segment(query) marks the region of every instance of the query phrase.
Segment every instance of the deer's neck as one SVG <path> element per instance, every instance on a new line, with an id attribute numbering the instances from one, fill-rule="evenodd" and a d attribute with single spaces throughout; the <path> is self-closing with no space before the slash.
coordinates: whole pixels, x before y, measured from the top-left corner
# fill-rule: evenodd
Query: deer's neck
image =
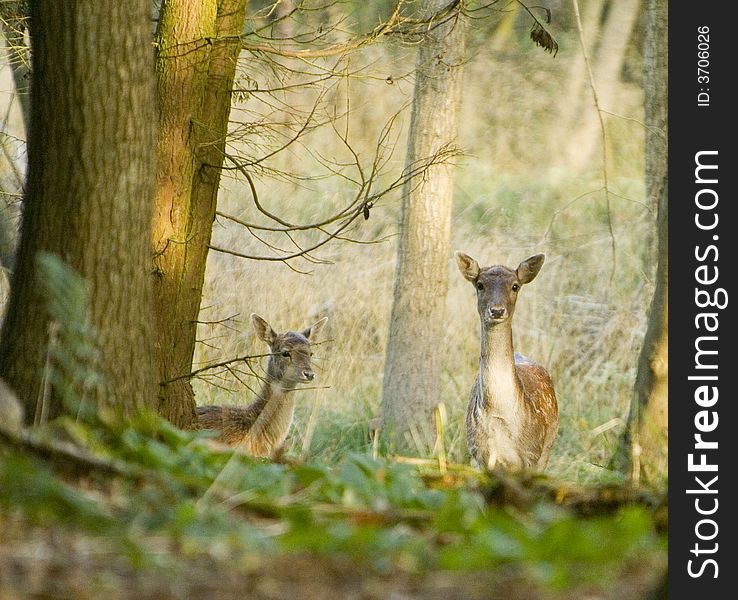
<path id="1" fill-rule="evenodd" d="M 480 372 L 481 396 L 484 407 L 494 415 L 512 423 L 520 413 L 520 405 L 522 397 L 522 387 L 515 370 L 511 322 L 495 325 L 487 330 L 482 327 L 481 341 Z"/>
<path id="2" fill-rule="evenodd" d="M 256 399 L 250 406 L 256 412 L 257 417 L 248 434 L 251 438 L 272 447 L 281 444 L 285 439 L 293 418 L 294 410 L 294 388 L 285 388 L 269 376 L 263 383 Z"/>

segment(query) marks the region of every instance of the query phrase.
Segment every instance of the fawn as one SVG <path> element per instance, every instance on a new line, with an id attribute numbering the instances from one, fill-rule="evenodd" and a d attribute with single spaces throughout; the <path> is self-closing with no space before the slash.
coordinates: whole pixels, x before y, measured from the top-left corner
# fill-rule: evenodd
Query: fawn
<path id="1" fill-rule="evenodd" d="M 293 393 L 299 384 L 313 382 L 315 375 L 312 364 L 311 345 L 327 321 L 326 316 L 301 332 L 289 332 L 277 334 L 265 320 L 256 314 L 251 314 L 251 321 L 258 337 L 269 345 L 270 352 L 266 376 L 255 400 L 246 408 L 231 406 L 201 406 L 196 408 L 200 428 L 218 430 L 222 433 L 215 440 L 237 447 L 248 454 L 261 457 L 271 457 L 278 453 L 287 436 L 294 414 L 294 402 Z"/>
<path id="2" fill-rule="evenodd" d="M 499 265 L 481 269 L 476 260 L 461 252 L 456 252 L 457 265 L 462 275 L 476 287 L 477 305 L 481 323 L 481 348 L 479 373 L 472 388 L 466 419 L 468 444 L 471 455 L 481 467 L 491 469 L 498 465 L 509 470 L 530 469 L 542 470 L 546 467 L 558 428 L 558 409 L 554 386 L 545 368 L 513 351 L 512 320 L 520 287 L 534 280 L 545 260 L 543 253 L 533 256 L 522 262 L 515 270 Z"/>

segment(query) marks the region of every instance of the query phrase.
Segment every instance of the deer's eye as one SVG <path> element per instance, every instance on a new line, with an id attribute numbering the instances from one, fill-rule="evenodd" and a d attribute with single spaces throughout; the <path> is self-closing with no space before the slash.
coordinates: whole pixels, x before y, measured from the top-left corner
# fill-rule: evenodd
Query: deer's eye
<path id="1" fill-rule="evenodd" d="M 476 289 L 480 291 L 482 291 L 484 288 L 483 282 L 477 281 L 476 285 Z"/>
<path id="2" fill-rule="evenodd" d="M 280 353 L 282 357 L 289 358 L 291 355 L 289 351 L 288 350 L 284 350 Z"/>
<path id="3" fill-rule="evenodd" d="M 512 285 L 512 290 L 516 292 L 520 289 L 520 285 L 516 283 Z"/>

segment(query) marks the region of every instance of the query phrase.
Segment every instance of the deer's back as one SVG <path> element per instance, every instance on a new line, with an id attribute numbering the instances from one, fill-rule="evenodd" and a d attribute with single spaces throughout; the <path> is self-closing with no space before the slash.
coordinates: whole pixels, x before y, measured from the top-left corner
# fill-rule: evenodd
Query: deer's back
<path id="1" fill-rule="evenodd" d="M 258 415 L 254 411 L 247 408 L 224 406 L 198 406 L 196 410 L 200 429 L 212 429 L 220 432 L 216 439 L 221 442 L 231 445 L 239 444 L 246 436 L 253 425 Z"/>
<path id="2" fill-rule="evenodd" d="M 290 399 L 280 402 L 268 402 L 258 400 L 248 407 L 216 406 L 206 406 L 196 407 L 200 429 L 212 429 L 220 432 L 216 440 L 234 447 L 252 456 L 271 457 L 279 450 L 285 441 L 292 418 L 294 404 Z"/>

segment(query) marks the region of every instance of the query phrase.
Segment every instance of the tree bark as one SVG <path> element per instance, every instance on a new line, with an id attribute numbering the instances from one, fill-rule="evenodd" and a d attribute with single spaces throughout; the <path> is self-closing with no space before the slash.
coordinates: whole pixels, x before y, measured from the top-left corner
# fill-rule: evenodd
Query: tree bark
<path id="1" fill-rule="evenodd" d="M 153 234 L 156 267 L 154 277 L 157 357 L 159 381 L 164 382 L 191 371 L 196 339 L 196 329 L 208 250 L 214 218 L 231 103 L 231 93 L 240 46 L 238 37 L 226 42 L 218 38 L 240 35 L 245 18 L 246 0 L 168 0 L 163 3 L 157 33 L 157 68 L 160 109 L 155 211 Z M 158 410 L 161 415 L 180 427 L 188 427 L 196 423 L 194 394 L 188 380 L 180 379 L 175 382 L 160 386 Z"/>
<path id="2" fill-rule="evenodd" d="M 390 444 L 399 449 L 427 450 L 434 441 L 434 410 L 439 401 L 440 367 L 445 324 L 445 309 L 448 281 L 448 261 L 450 254 L 450 227 L 453 187 L 453 165 L 434 165 L 423 175 L 410 180 L 404 187 L 396 272 L 384 377 L 382 408 L 382 430 Z M 445 146 L 454 142 L 457 134 L 464 56 L 464 17 L 459 17 L 429 31 L 419 48 L 407 158 L 408 165 L 433 155 Z M 428 0 L 422 6 L 426 15 L 447 5 L 447 0 Z"/>
<path id="3" fill-rule="evenodd" d="M 584 105 L 590 108 L 592 95 L 589 87 L 588 76 L 584 54 L 578 44 L 574 46 L 567 70 L 567 78 L 561 100 L 557 105 L 558 116 L 557 121 L 550 128 L 550 144 L 552 148 L 561 147 L 563 140 L 567 140 L 573 131 L 578 127 Z M 588 0 L 581 5 L 583 39 L 588 52 L 592 55 L 596 54 L 600 34 L 603 9 L 606 0 Z M 566 159 L 565 153 L 560 159 Z"/>
<path id="4" fill-rule="evenodd" d="M 620 80 L 620 75 L 629 41 L 639 12 L 640 0 L 611 0 L 605 23 L 601 30 L 601 37 L 596 53 L 590 55 L 595 82 L 601 109 L 617 112 L 615 104 Z M 600 125 L 595 106 L 592 105 L 591 93 L 587 92 L 583 97 L 569 131 L 574 131 L 567 144 L 567 162 L 573 169 L 584 169 L 589 163 L 601 138 Z"/>
<path id="5" fill-rule="evenodd" d="M 155 395 L 151 326 L 150 255 L 151 198 L 153 189 L 155 128 L 153 67 L 150 46 L 150 3 L 146 0 L 128 0 L 117 2 L 39 0 L 31 4 L 31 35 L 33 42 L 33 63 L 31 123 L 28 145 L 29 161 L 22 229 L 7 316 L 4 322 L 0 347 L 0 374 L 25 403 L 27 419 L 34 417 L 38 398 L 45 400 L 50 418 L 63 412 L 62 400 L 54 392 L 44 398 L 41 387 L 45 369 L 50 323 L 37 275 L 36 256 L 42 251 L 54 253 L 85 277 L 91 293 L 89 313 L 99 357 L 95 368 L 103 378 L 102 384 L 88 391 L 90 399 L 129 413 L 154 405 Z"/>
<path id="6" fill-rule="evenodd" d="M 668 174 L 667 166 L 668 124 L 668 87 L 667 83 L 668 51 L 668 21 L 667 0 L 646 0 L 646 33 L 644 59 L 644 77 L 646 120 L 646 185 L 648 197 L 657 207 L 657 219 L 658 257 L 655 288 L 650 308 L 648 325 L 639 359 L 634 392 L 627 427 L 616 462 L 621 466 L 630 465 L 631 473 L 636 477 L 654 478 L 666 473 L 666 451 L 668 435 Z"/>

